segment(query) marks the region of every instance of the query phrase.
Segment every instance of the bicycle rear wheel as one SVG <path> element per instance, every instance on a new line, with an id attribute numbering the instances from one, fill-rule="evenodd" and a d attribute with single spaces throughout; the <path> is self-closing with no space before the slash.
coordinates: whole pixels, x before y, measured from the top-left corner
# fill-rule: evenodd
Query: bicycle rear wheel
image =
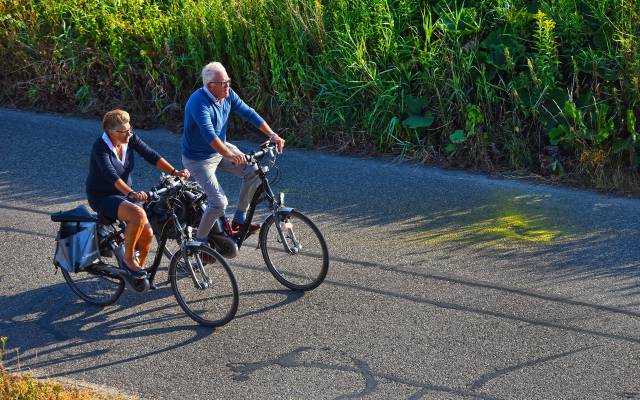
<path id="1" fill-rule="evenodd" d="M 100 272 L 92 272 L 90 267 L 86 270 L 75 273 L 67 271 L 61 267 L 62 274 L 65 280 L 75 294 L 88 303 L 103 307 L 114 303 L 120 296 L 125 288 L 125 284 L 123 280 Z"/>
<path id="2" fill-rule="evenodd" d="M 281 227 L 285 242 L 280 237 L 274 216 L 270 216 L 265 222 L 261 228 L 259 241 L 263 257 L 268 268 L 274 277 L 285 286 L 293 290 L 306 291 L 316 288 L 324 281 L 329 267 L 329 258 L 327 246 L 324 237 L 312 221 L 300 212 L 293 211 L 288 214 L 280 216 L 277 222 Z"/>
<path id="3" fill-rule="evenodd" d="M 224 325 L 233 319 L 237 311 L 239 300 L 238 288 L 235 275 L 226 262 L 217 252 L 207 246 L 188 246 L 186 263 L 182 249 L 175 252 L 169 267 L 169 276 L 176 300 L 187 315 L 202 325 L 215 327 Z"/>

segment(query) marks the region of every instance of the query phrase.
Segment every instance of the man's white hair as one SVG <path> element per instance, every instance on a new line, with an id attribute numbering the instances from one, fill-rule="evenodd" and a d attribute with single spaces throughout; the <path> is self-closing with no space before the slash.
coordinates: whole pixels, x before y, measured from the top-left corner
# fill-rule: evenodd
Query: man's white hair
<path id="1" fill-rule="evenodd" d="M 221 73 L 226 75 L 226 70 L 224 66 L 219 62 L 211 62 L 204 66 L 202 70 L 202 80 L 204 87 L 209 82 L 213 81 L 213 78 L 216 73 Z"/>

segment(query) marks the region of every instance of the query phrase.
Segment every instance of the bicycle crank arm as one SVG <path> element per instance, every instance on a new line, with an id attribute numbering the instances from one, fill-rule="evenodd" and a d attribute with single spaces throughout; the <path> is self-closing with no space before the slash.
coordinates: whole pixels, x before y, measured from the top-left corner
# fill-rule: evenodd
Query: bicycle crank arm
<path id="1" fill-rule="evenodd" d="M 215 244 L 214 249 L 220 253 L 224 258 L 231 259 L 236 257 L 238 253 L 238 245 L 234 239 L 228 236 L 223 233 L 210 233 L 209 238 Z"/>
<path id="2" fill-rule="evenodd" d="M 121 269 L 108 264 L 97 264 L 91 267 L 93 271 L 99 272 L 109 276 L 117 277 L 123 279 L 127 288 L 137 293 L 144 293 L 150 289 L 150 283 L 148 279 L 137 279 L 132 277 L 130 273 Z"/>

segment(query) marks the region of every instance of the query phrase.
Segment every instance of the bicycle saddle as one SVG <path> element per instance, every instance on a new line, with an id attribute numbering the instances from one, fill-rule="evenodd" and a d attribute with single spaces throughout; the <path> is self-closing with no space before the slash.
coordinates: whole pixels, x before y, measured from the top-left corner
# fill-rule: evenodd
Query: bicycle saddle
<path id="1" fill-rule="evenodd" d="M 117 221 L 112 219 L 111 218 L 104 215 L 98 214 L 97 217 L 98 224 L 105 225 L 110 225 L 115 223 Z"/>
<path id="2" fill-rule="evenodd" d="M 51 215 L 51 220 L 55 222 L 98 222 L 98 217 L 94 214 L 89 211 L 86 206 L 82 205 L 71 210 L 58 212 Z"/>

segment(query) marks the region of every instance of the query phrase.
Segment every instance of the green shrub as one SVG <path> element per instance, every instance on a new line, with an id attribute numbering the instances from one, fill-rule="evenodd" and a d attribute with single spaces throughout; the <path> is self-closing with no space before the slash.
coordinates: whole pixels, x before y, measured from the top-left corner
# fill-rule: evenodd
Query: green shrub
<path id="1" fill-rule="evenodd" d="M 193 0 L 51 0 L 32 2 L 5 0 L 0 5 L 0 103 L 49 110 L 98 114 L 116 106 L 127 107 L 139 121 L 171 122 L 180 119 L 179 109 L 199 83 L 199 71 L 207 61 L 218 60 L 226 65 L 240 94 L 297 145 L 326 144 L 408 154 L 436 153 L 456 164 L 490 169 L 500 165 L 541 170 L 536 160 L 544 147 L 557 142 L 562 152 L 563 169 L 568 176 L 596 184 L 582 154 L 606 154 L 603 172 L 610 168 L 622 177 L 622 186 L 638 178 L 636 116 L 640 107 L 640 2 L 611 0 L 441 0 L 433 3 L 410 0 Z M 483 122 L 470 128 L 471 115 L 481 115 Z M 411 99 L 421 99 L 422 108 L 415 110 Z"/>

